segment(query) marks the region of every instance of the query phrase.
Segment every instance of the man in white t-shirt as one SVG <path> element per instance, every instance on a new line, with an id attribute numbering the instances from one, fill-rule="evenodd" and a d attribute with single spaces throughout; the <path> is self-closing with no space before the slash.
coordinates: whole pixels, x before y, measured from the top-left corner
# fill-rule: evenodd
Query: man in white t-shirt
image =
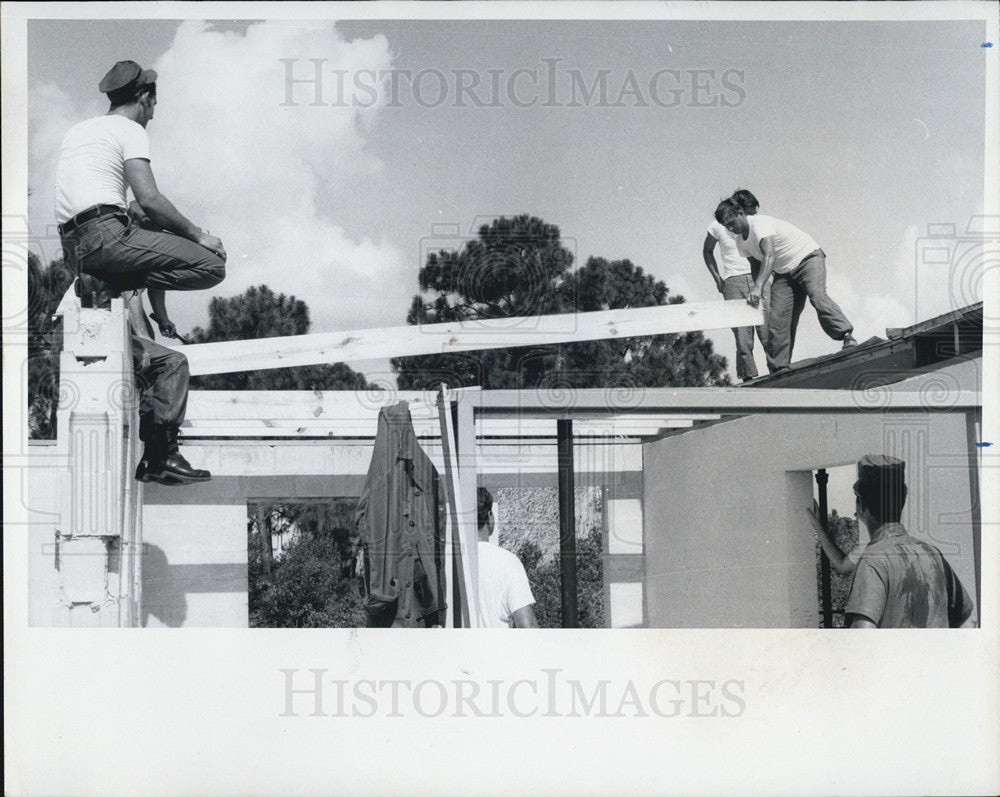
<path id="1" fill-rule="evenodd" d="M 65 262 L 76 277 L 89 276 L 100 288 L 78 286 L 78 293 L 108 297 L 146 288 L 156 323 L 163 335 L 176 336 L 176 329 L 167 316 L 164 291 L 206 289 L 224 279 L 226 253 L 221 241 L 192 224 L 159 192 L 151 169 L 149 139 L 145 128 L 155 115 L 157 74 L 131 61 L 119 61 L 105 76 L 98 87 L 111 102 L 107 114 L 75 124 L 63 137 L 56 167 L 55 208 Z M 170 378 L 163 368 L 136 369 L 150 411 L 141 416 L 140 431 L 148 455 L 136 478 L 176 484 L 207 480 L 209 473 L 191 468 L 176 445 L 187 397 L 187 359 L 153 342 L 135 342 L 137 351 L 157 349 L 157 361 L 184 359 L 182 373 L 175 368 Z M 127 189 L 135 195 L 135 212 L 128 213 Z"/>
<path id="2" fill-rule="evenodd" d="M 734 236 L 716 219 L 709 225 L 703 245 L 703 255 L 704 261 L 720 292 L 726 300 L 746 300 L 754 284 L 751 262 L 739 252 Z M 768 351 L 767 336 L 767 322 L 769 286 L 765 286 L 763 297 L 764 324 L 754 327 L 733 328 L 736 344 L 736 375 L 745 382 L 759 376 L 753 352 L 755 329 L 766 355 Z M 719 249 L 719 260 L 713 254 L 717 245 Z"/>
<path id="3" fill-rule="evenodd" d="M 479 529 L 478 556 L 478 589 L 480 626 L 488 628 L 537 628 L 538 624 L 533 610 L 534 600 L 524 567 L 514 554 L 488 541 L 495 526 L 493 511 L 493 497 L 487 489 L 480 487 L 477 493 L 477 517 Z"/>
<path id="4" fill-rule="evenodd" d="M 772 274 L 771 301 L 768 323 L 769 366 L 774 373 L 789 367 L 799 319 L 807 297 L 815 308 L 821 327 L 831 339 L 843 341 L 844 349 L 857 343 L 852 335 L 853 326 L 841 309 L 826 293 L 825 254 L 813 238 L 790 223 L 762 214 L 748 215 L 733 198 L 721 202 L 715 212 L 716 220 L 734 235 L 739 252 L 745 257 L 758 259 L 763 264 L 746 301 L 753 306 L 760 306 L 764 286 Z"/>

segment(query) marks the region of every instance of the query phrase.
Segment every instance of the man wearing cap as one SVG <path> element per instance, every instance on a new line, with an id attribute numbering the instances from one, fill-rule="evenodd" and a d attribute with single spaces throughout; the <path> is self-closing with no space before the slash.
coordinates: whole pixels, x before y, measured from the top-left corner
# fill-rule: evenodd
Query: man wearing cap
<path id="1" fill-rule="evenodd" d="M 846 623 L 853 628 L 955 628 L 975 625 L 972 600 L 948 563 L 936 547 L 910 536 L 899 521 L 907 494 L 904 461 L 885 455 L 867 455 L 858 462 L 858 478 L 854 485 L 857 517 L 869 530 L 870 540 L 858 559 L 851 591 L 845 607 Z"/>
<path id="2" fill-rule="evenodd" d="M 86 275 L 97 281 L 76 290 L 107 299 L 126 291 L 147 290 L 154 318 L 162 334 L 175 337 L 176 331 L 167 315 L 164 291 L 212 288 L 224 279 L 226 254 L 222 242 L 191 223 L 158 190 L 150 165 L 150 145 L 145 128 L 155 113 L 157 74 L 131 61 L 120 61 L 105 76 L 98 87 L 111 101 L 107 114 L 78 123 L 63 138 L 56 168 L 55 208 L 65 261 L 77 278 Z M 143 363 L 136 367 L 137 376 L 149 380 L 143 395 L 151 409 L 142 431 L 152 461 L 145 457 L 136 478 L 172 483 L 206 480 L 210 474 L 191 468 L 177 448 L 177 432 L 184 413 L 188 387 L 186 358 L 150 341 L 137 341 L 133 327 L 133 343 Z M 127 189 L 136 196 L 131 216 L 127 211 Z M 170 369 L 159 368 L 159 364 L 170 359 Z M 184 360 L 182 369 L 174 367 L 178 357 Z"/>
<path id="3" fill-rule="evenodd" d="M 790 366 L 798 322 L 807 298 L 812 303 L 823 331 L 832 339 L 842 341 L 844 349 L 858 344 L 853 335 L 853 326 L 841 309 L 827 294 L 825 254 L 813 238 L 788 222 L 758 213 L 749 214 L 734 198 L 719 203 L 715 215 L 716 220 L 734 235 L 741 256 L 758 259 L 762 265 L 746 301 L 754 307 L 760 306 L 765 284 L 772 277 L 770 306 L 767 319 L 769 366 L 772 372 L 784 370 Z"/>

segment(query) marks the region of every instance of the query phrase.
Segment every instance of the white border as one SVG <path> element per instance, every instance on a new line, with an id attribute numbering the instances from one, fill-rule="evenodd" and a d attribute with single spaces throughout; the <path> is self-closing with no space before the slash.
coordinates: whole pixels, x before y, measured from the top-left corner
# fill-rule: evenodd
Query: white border
<path id="1" fill-rule="evenodd" d="M 245 631 L 75 632 L 26 629 L 26 542 L 11 512 L 23 490 L 23 416 L 19 401 L 4 404 L 5 572 L 5 643 L 6 793 L 134 794 L 461 793 L 810 793 L 997 793 L 1000 789 L 1000 681 L 996 613 L 998 597 L 997 455 L 985 450 L 983 526 L 985 628 L 977 632 L 902 633 L 856 636 L 807 631 L 675 631 L 555 632 L 501 637 L 481 632 L 422 637 L 419 646 L 398 633 Z M 313 18 L 336 15 L 346 18 L 642 19 L 925 20 L 976 18 L 987 21 L 988 37 L 1000 51 L 996 6 L 991 2 L 879 4 L 439 3 L 317 4 L 3 4 L 3 206 L 5 238 L 15 229 L 9 219 L 26 213 L 26 18 Z M 553 667 L 589 683 L 613 676 L 647 684 L 660 679 L 742 679 L 746 685 L 747 711 L 731 720 L 680 717 L 573 721 L 541 717 L 403 719 L 282 718 L 281 667 L 328 669 L 337 678 L 460 678 L 517 680 Z M 987 59 L 986 214 L 1000 213 L 997 55 Z M 984 437 L 1000 443 L 997 397 L 1000 346 L 985 346 Z M 25 289 L 23 277 L 4 269 L 4 319 L 11 318 Z M 5 354 L 20 363 L 24 339 L 4 336 Z M 985 290 L 985 307 L 1000 307 L 995 269 Z M 20 396 L 19 375 L 4 371 L 4 395 Z"/>

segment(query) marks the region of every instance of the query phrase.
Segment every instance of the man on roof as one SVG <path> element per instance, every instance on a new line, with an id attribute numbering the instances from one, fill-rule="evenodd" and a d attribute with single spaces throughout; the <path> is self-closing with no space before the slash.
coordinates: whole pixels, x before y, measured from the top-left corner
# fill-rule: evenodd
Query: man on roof
<path id="1" fill-rule="evenodd" d="M 760 307 L 765 284 L 773 276 L 768 323 L 769 368 L 774 372 L 789 368 L 799 319 L 807 297 L 815 309 L 822 329 L 831 338 L 842 342 L 844 348 L 858 345 L 853 336 L 853 326 L 839 306 L 827 293 L 825 254 L 813 238 L 789 222 L 757 213 L 749 215 L 738 202 L 731 198 L 719 203 L 715 214 L 716 220 L 734 235 L 739 251 L 744 257 L 760 259 L 762 266 L 746 301 L 754 307 Z"/>

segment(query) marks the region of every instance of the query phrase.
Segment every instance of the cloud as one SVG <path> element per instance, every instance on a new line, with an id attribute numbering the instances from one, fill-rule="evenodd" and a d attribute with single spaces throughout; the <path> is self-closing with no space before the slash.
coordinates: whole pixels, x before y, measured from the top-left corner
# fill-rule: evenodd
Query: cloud
<path id="1" fill-rule="evenodd" d="M 87 115 L 94 115 L 99 112 L 94 104 L 85 110 L 78 108 L 69 95 L 53 83 L 45 83 L 30 87 L 28 97 L 29 160 L 28 209 L 31 234 L 38 245 L 38 252 L 45 263 L 61 256 L 61 247 L 55 227 L 54 208 L 55 183 L 54 176 L 57 154 L 62 137 L 68 128 Z"/>
<path id="2" fill-rule="evenodd" d="M 181 23 L 169 49 L 152 67 L 159 73 L 157 114 L 149 126 L 152 165 L 161 191 L 195 223 L 221 237 L 229 253 L 228 279 L 212 291 L 169 298 L 171 312 L 181 329 L 205 322 L 210 296 L 235 295 L 252 285 L 264 284 L 307 301 L 316 331 L 400 324 L 416 286 L 398 247 L 381 239 L 348 234 L 325 207 L 333 191 L 364 195 L 366 179 L 382 166 L 367 149 L 369 132 L 379 121 L 379 103 L 363 108 L 344 103 L 310 106 L 315 91 L 309 86 L 297 86 L 290 106 L 286 101 L 285 59 L 295 59 L 295 77 L 313 74 L 310 59 L 322 59 L 323 97 L 333 102 L 336 71 L 389 70 L 393 56 L 385 36 L 346 41 L 332 22 L 307 26 L 268 22 L 250 25 L 244 34 L 215 30 L 206 23 Z M 55 86 L 36 86 L 32 92 L 32 220 L 51 219 L 52 171 L 60 137 L 72 123 L 102 110 L 78 107 Z"/>

